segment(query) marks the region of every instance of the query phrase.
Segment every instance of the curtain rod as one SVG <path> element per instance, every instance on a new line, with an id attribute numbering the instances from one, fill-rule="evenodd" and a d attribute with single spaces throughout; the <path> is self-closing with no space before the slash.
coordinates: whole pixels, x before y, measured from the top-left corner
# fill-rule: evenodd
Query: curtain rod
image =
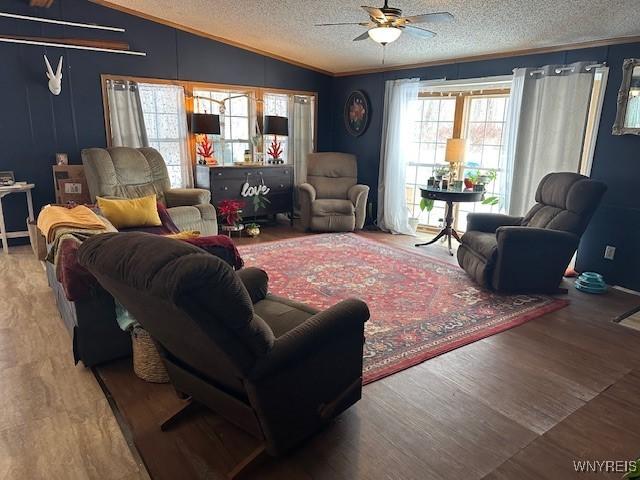
<path id="1" fill-rule="evenodd" d="M 46 18 L 15 14 L 4 12 L 0 12 L 0 17 L 4 17 L 22 20 L 61 25 L 83 28 L 121 32 L 125 32 L 125 29 L 117 27 L 99 25 L 66 21 Z"/>
<path id="2" fill-rule="evenodd" d="M 584 67 L 587 72 L 594 68 L 597 68 L 606 66 L 606 62 L 603 62 L 603 63 L 587 65 L 588 66 Z M 572 67 L 566 66 L 568 67 L 559 67 L 555 69 L 555 72 L 559 74 L 560 73 L 564 71 L 574 71 L 576 67 Z M 532 71 L 530 73 L 531 77 L 535 74 L 542 74 L 546 71 L 543 69 L 540 69 Z"/>
<path id="3" fill-rule="evenodd" d="M 111 53 L 139 56 L 147 56 L 145 52 L 132 51 L 128 50 L 121 50 L 108 48 L 92 47 L 69 44 L 63 44 L 51 42 L 16 39 L 0 37 L 0 42 L 17 44 L 21 44 L 39 46 L 70 49 Z"/>

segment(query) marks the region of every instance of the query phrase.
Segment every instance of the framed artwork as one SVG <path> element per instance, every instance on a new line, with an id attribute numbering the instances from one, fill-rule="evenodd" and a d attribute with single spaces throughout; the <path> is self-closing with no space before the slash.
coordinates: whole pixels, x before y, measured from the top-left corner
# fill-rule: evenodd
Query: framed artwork
<path id="1" fill-rule="evenodd" d="M 350 135 L 357 137 L 362 135 L 367 130 L 370 114 L 370 106 L 369 99 L 363 91 L 357 90 L 350 94 L 345 104 L 344 111 L 344 119 L 345 127 Z"/>
<path id="2" fill-rule="evenodd" d="M 15 179 L 13 171 L 0 171 L 0 186 L 9 186 L 14 185 L 15 181 Z"/>

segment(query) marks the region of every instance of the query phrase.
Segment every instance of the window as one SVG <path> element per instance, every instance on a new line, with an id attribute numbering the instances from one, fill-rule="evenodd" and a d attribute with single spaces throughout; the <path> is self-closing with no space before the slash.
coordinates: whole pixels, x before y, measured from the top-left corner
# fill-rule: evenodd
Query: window
<path id="1" fill-rule="evenodd" d="M 204 90 L 194 90 L 194 113 L 212 113 L 220 115 L 220 126 L 221 134 L 211 136 L 214 146 L 214 156 L 221 165 L 230 165 L 234 162 L 243 162 L 245 150 L 252 150 L 249 136 L 250 118 L 250 98 L 248 92 Z"/>
<path id="2" fill-rule="evenodd" d="M 456 227 L 462 231 L 466 230 L 466 222 L 467 214 L 473 212 L 498 212 L 504 202 L 504 194 L 501 190 L 502 183 L 499 177 L 504 173 L 503 156 L 505 127 L 509 96 L 503 93 L 502 95 L 475 96 L 468 96 L 465 101 L 465 118 L 462 137 L 467 139 L 468 143 L 464 172 L 464 177 L 480 173 L 494 179 L 487 184 L 485 198 L 495 198 L 494 204 L 476 203 L 459 203 L 456 217 Z"/>
<path id="3" fill-rule="evenodd" d="M 464 171 L 459 173 L 465 176 L 479 174 L 499 177 L 488 184 L 486 197 L 496 197 L 496 205 L 491 205 L 478 203 L 456 204 L 455 223 L 454 227 L 462 231 L 466 230 L 466 213 L 477 211 L 499 211 L 502 194 L 499 176 L 504 169 L 502 165 L 503 133 L 506 117 L 509 91 L 504 89 L 475 95 L 468 91 L 423 92 L 416 101 L 420 119 L 414 126 L 411 158 L 407 163 L 406 182 L 407 203 L 411 217 L 418 217 L 420 226 L 441 227 L 444 218 L 446 206 L 444 202 L 435 202 L 433 209 L 429 212 L 420 210 L 420 187 L 426 185 L 428 179 L 440 168 L 448 169 L 449 165 L 445 160 L 446 141 L 451 138 L 466 138 L 468 142 Z"/>
<path id="4" fill-rule="evenodd" d="M 447 139 L 452 137 L 454 128 L 456 101 L 456 97 L 425 96 L 418 99 L 418 110 L 420 120 L 416 122 L 414 126 L 411 158 L 408 163 L 406 175 L 407 182 L 406 186 L 407 202 L 411 216 L 418 216 L 420 224 L 438 226 L 440 219 L 444 218 L 444 206 L 443 202 L 438 202 L 430 212 L 421 212 L 419 207 L 421 199 L 420 186 L 427 185 L 427 179 L 432 176 L 435 169 L 448 165 L 445 161 L 445 151 Z"/>
<path id="5" fill-rule="evenodd" d="M 147 84 L 140 83 L 138 86 L 144 119 L 145 127 L 150 146 L 158 150 L 166 163 L 172 188 L 183 187 L 187 183 L 183 177 L 181 162 L 186 162 L 190 165 L 190 159 L 186 150 L 187 136 L 185 120 L 184 95 L 182 87 L 171 85 Z"/>
<path id="6" fill-rule="evenodd" d="M 271 93 L 264 93 L 263 100 L 263 115 L 286 117 L 288 118 L 289 114 L 289 95 L 285 94 Z M 277 139 L 280 143 L 283 150 L 281 157 L 288 164 L 288 137 L 278 137 Z M 271 143 L 274 139 L 274 135 L 264 135 L 264 147 L 265 155 Z"/>

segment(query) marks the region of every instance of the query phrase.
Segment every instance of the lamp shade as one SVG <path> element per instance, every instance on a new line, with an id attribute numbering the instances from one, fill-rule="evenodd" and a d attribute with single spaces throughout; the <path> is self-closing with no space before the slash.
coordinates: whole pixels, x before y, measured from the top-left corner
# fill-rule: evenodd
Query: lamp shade
<path id="1" fill-rule="evenodd" d="M 219 116 L 214 114 L 208 114 L 193 114 L 191 120 L 191 125 L 192 133 L 197 134 L 220 134 L 220 125 Z"/>
<path id="2" fill-rule="evenodd" d="M 445 160 L 450 163 L 463 163 L 465 155 L 467 143 L 465 139 L 456 138 L 452 138 L 447 140 L 445 155 Z"/>
<path id="3" fill-rule="evenodd" d="M 272 116 L 268 116 L 268 115 L 264 117 L 264 134 L 269 135 L 288 136 L 288 117 Z"/>

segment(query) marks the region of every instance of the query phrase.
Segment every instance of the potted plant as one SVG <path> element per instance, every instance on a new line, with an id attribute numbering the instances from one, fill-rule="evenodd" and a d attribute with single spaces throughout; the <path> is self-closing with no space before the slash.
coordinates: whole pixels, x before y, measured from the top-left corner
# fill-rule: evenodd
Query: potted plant
<path id="1" fill-rule="evenodd" d="M 260 225 L 256 223 L 250 223 L 245 226 L 245 231 L 249 237 L 257 237 L 260 233 Z"/>
<path id="2" fill-rule="evenodd" d="M 244 203 L 239 201 L 233 200 L 222 200 L 218 205 L 218 211 L 224 222 L 224 225 L 235 227 L 237 227 L 239 223 L 242 219 L 241 214 Z"/>

